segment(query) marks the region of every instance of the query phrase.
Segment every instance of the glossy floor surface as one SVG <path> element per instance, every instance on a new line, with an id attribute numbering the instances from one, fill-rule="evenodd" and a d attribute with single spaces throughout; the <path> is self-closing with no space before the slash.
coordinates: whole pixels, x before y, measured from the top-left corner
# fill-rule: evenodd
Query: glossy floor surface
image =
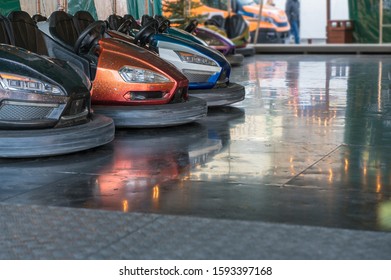
<path id="1" fill-rule="evenodd" d="M 190 125 L 161 129 L 144 129 L 118 130 L 114 142 L 103 147 L 71 155 L 49 158 L 20 160 L 0 159 L 0 202 L 10 204 L 56 206 L 203 217 L 235 220 L 254 221 L 376 231 L 391 231 L 391 99 L 389 73 L 391 69 L 391 56 L 368 55 L 257 55 L 252 57 L 246 57 L 242 66 L 233 68 L 231 80 L 246 86 L 246 100 L 229 107 L 210 109 L 207 119 Z"/>

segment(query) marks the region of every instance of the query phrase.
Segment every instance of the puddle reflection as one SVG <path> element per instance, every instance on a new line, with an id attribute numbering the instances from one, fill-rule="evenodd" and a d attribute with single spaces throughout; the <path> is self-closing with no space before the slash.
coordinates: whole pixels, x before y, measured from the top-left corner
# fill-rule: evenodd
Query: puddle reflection
<path id="1" fill-rule="evenodd" d="M 146 211 L 159 212 L 162 208 L 161 204 L 169 205 L 167 198 L 169 192 L 181 192 L 184 182 L 189 180 L 193 171 L 208 162 L 228 144 L 230 136 L 227 122 L 243 115 L 244 111 L 237 108 L 226 107 L 218 109 L 211 109 L 206 123 L 197 123 L 173 128 L 117 130 L 115 139 L 112 143 L 97 149 L 66 156 L 25 160 L 0 160 L 0 173 L 3 183 L 0 187 L 0 200 L 7 202 L 77 207 L 119 210 L 127 212 L 136 211 Z"/>

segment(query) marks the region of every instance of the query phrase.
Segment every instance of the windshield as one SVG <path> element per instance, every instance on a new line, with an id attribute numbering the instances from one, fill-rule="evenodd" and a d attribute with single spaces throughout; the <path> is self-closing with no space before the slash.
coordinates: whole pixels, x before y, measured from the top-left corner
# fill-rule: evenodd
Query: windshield
<path id="1" fill-rule="evenodd" d="M 228 9 L 227 4 L 227 0 L 201 0 L 202 3 L 207 6 L 212 7 L 217 9 L 226 10 Z"/>
<path id="2" fill-rule="evenodd" d="M 201 0 L 202 4 L 203 4 L 210 7 L 223 10 L 227 10 L 228 9 L 227 2 L 229 1 L 225 0 Z M 248 5 L 256 5 L 257 3 L 252 0 L 236 0 L 236 2 L 235 4 L 235 0 L 231 0 L 232 4 L 232 7 L 235 7 L 237 3 L 237 5 L 241 6 Z"/>
<path id="3" fill-rule="evenodd" d="M 237 0 L 237 3 L 242 6 L 245 5 L 251 5 L 255 4 L 254 0 Z"/>

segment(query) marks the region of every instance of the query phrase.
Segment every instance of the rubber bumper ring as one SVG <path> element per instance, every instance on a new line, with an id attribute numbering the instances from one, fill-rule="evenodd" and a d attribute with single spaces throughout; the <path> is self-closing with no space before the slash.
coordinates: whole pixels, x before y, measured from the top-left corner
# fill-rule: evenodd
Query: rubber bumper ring
<path id="1" fill-rule="evenodd" d="M 94 148 L 109 143 L 114 139 L 115 131 L 114 123 L 112 119 L 106 116 L 93 114 L 89 123 L 63 128 L 56 128 L 32 130 L 0 130 L 0 158 L 25 158 L 51 156 L 67 154 Z"/>

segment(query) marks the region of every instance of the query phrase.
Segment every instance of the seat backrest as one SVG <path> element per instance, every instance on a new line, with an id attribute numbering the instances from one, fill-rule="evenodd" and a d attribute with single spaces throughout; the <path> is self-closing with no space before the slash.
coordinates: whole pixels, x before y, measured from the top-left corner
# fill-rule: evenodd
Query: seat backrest
<path id="1" fill-rule="evenodd" d="M 220 28 L 225 28 L 225 20 L 223 16 L 221 15 L 214 15 L 210 18 L 217 24 L 215 25 Z"/>
<path id="2" fill-rule="evenodd" d="M 86 27 L 95 22 L 95 20 L 91 14 L 87 11 L 79 11 L 74 14 L 73 19 L 75 26 L 78 30 L 79 33 L 81 33 Z"/>
<path id="3" fill-rule="evenodd" d="M 57 41 L 62 43 L 65 47 L 74 49 L 73 48 L 79 35 L 79 33 L 75 26 L 72 16 L 63 11 L 54 11 L 49 18 L 49 31 L 51 35 Z"/>
<path id="4" fill-rule="evenodd" d="M 32 18 L 36 23 L 44 21 L 47 21 L 47 17 L 44 16 L 40 14 L 36 14 L 32 16 Z"/>
<path id="5" fill-rule="evenodd" d="M 240 36 L 246 30 L 247 26 L 247 24 L 242 15 L 235 14 L 225 19 L 225 29 L 229 38 L 234 38 Z"/>
<path id="6" fill-rule="evenodd" d="M 47 48 L 43 36 L 41 32 L 36 25 L 36 23 L 27 12 L 23 11 L 12 11 L 8 16 L 8 18 L 12 27 L 15 41 L 15 46 L 23 48 L 35 53 L 42 55 L 48 55 Z"/>
<path id="7" fill-rule="evenodd" d="M 152 21 L 156 21 L 156 22 L 158 21 L 151 16 L 146 14 L 142 16 L 141 21 L 141 26 L 145 26 L 147 24 Z"/>
<path id="8" fill-rule="evenodd" d="M 132 22 L 132 24 L 131 28 L 134 29 L 140 29 L 141 27 L 141 26 L 131 14 L 125 14 L 123 17 L 124 21 L 127 20 L 131 20 Z"/>
<path id="9" fill-rule="evenodd" d="M 120 16 L 115 14 L 112 14 L 107 18 L 108 26 L 110 30 L 116 30 L 124 23 L 125 19 L 122 19 L 124 18 Z"/>
<path id="10" fill-rule="evenodd" d="M 14 39 L 12 29 L 9 20 L 4 16 L 0 15 L 0 43 L 5 44 L 14 45 Z"/>

